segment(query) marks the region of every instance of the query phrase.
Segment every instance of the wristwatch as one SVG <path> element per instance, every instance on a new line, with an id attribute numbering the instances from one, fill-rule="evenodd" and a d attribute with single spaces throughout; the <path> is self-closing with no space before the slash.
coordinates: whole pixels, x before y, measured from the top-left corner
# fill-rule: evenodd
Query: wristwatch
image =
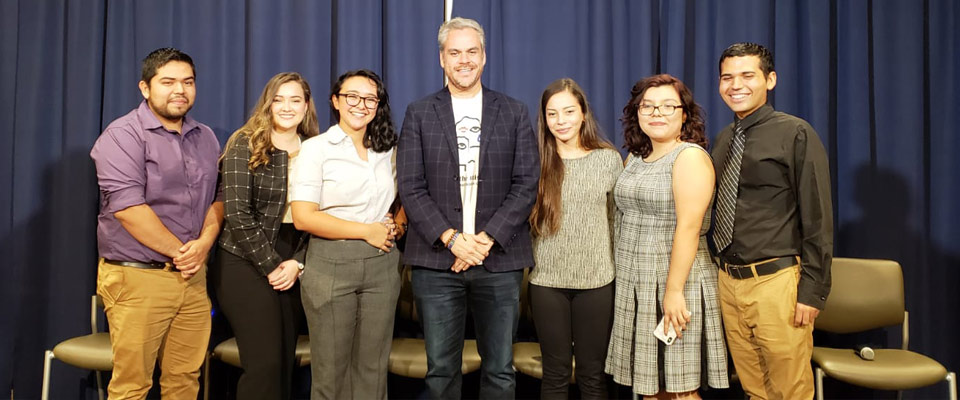
<path id="1" fill-rule="evenodd" d="M 298 263 L 298 268 L 299 272 L 298 274 L 298 278 L 303 275 L 305 268 L 304 264 L 299 262 Z"/>

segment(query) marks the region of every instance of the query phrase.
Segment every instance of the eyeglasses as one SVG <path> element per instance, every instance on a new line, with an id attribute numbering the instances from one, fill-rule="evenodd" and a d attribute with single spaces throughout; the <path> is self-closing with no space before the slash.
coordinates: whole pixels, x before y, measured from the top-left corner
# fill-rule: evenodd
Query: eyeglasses
<path id="1" fill-rule="evenodd" d="M 684 108 L 680 105 L 664 104 L 659 106 L 655 106 L 647 104 L 639 105 L 639 114 L 643 116 L 650 116 L 654 114 L 654 110 L 658 110 L 662 116 L 671 116 L 675 113 L 677 108 Z"/>
<path id="2" fill-rule="evenodd" d="M 362 99 L 366 108 L 371 109 L 376 108 L 379 102 L 379 99 L 375 97 L 363 97 L 356 94 L 350 93 L 339 93 L 338 96 L 345 97 L 346 103 L 350 106 L 355 106 L 359 105 Z"/>

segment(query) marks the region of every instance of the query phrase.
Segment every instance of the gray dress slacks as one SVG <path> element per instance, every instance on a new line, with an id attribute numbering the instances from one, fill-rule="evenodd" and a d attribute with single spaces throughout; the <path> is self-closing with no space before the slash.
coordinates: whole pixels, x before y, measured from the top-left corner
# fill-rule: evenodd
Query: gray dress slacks
<path id="1" fill-rule="evenodd" d="M 400 287 L 400 252 L 395 247 L 390 253 L 383 253 L 361 240 L 328 240 L 313 236 L 308 246 L 304 273 L 301 279 L 301 297 L 308 325 L 311 345 L 312 400 L 331 399 L 386 399 L 389 354 L 392 340 L 395 313 Z"/>

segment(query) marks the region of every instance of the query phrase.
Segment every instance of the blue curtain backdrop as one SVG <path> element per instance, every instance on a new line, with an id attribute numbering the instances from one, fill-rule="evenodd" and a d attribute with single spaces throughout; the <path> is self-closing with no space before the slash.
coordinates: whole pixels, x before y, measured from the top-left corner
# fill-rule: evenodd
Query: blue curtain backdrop
<path id="1" fill-rule="evenodd" d="M 604 131 L 619 147 L 623 142 L 618 118 L 634 81 L 660 71 L 678 76 L 690 86 L 705 109 L 711 137 L 733 118 L 717 93 L 717 57 L 726 46 L 736 41 L 756 41 L 774 50 L 779 80 L 770 100 L 777 109 L 803 117 L 816 128 L 829 152 L 833 177 L 837 256 L 892 258 L 903 264 L 911 323 L 911 348 L 936 358 L 955 371 L 960 369 L 960 349 L 953 337 L 960 327 L 956 314 L 960 306 L 960 214 L 955 205 L 960 192 L 955 131 L 960 125 L 960 32 L 960 6 L 951 0 L 766 0 L 528 0 L 463 0 L 455 2 L 453 15 L 478 19 L 487 32 L 487 61 L 483 83 L 527 102 L 534 119 L 541 90 L 552 80 L 565 76 L 575 78 L 586 90 Z M 441 86 L 435 30 L 442 20 L 443 1 L 357 0 L 53 1 L 0 1 L 0 247 L 5 264 L 0 286 L 0 392 L 10 387 L 18 398 L 39 398 L 43 350 L 66 338 L 87 333 L 87 299 L 95 291 L 97 187 L 88 151 L 104 126 L 137 105 L 140 60 L 154 48 L 173 45 L 192 55 L 197 65 L 198 99 L 191 115 L 214 128 L 222 142 L 242 123 L 268 78 L 279 71 L 300 71 L 312 84 L 322 122 L 330 120 L 326 98 L 333 78 L 350 68 L 370 68 L 385 77 L 398 126 L 406 105 Z M 87 372 L 57 363 L 51 398 L 92 398 Z M 942 386 L 930 390 L 907 392 L 907 397 L 942 397 Z M 899 335 L 880 335 L 888 346 L 899 342 Z"/>

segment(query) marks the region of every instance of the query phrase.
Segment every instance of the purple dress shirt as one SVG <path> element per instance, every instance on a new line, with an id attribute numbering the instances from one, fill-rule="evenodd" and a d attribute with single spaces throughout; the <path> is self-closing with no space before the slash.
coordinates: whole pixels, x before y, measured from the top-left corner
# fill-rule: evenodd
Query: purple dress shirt
<path id="1" fill-rule="evenodd" d="M 147 204 L 171 232 L 183 242 L 196 239 L 200 234 L 206 213 L 212 203 L 220 197 L 217 186 L 220 145 L 212 129 L 187 116 L 183 119 L 182 134 L 165 129 L 144 100 L 138 108 L 112 122 L 98 138 L 90 154 L 95 162 L 100 193 L 100 208 L 97 233 L 99 255 L 103 258 L 124 261 L 153 262 L 170 262 L 170 258 L 143 245 L 127 232 L 113 214 L 132 206 Z"/>

